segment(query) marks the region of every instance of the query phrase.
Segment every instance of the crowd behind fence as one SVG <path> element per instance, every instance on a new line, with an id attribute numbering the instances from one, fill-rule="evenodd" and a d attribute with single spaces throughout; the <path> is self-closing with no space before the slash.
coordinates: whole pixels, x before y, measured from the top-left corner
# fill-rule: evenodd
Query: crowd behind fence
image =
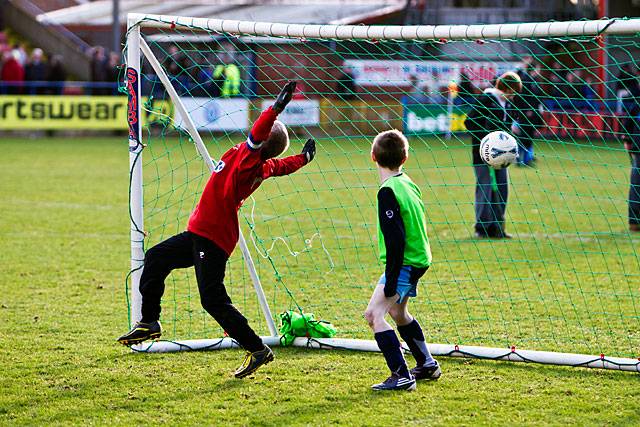
<path id="1" fill-rule="evenodd" d="M 521 103 L 517 108 L 540 111 L 540 126 L 544 123 L 543 112 L 559 112 L 575 114 L 598 115 L 603 121 L 615 115 L 625 115 L 640 98 L 640 82 L 634 60 L 621 64 L 616 76 L 611 76 L 609 82 L 600 82 L 596 67 L 569 67 L 555 59 L 524 57 L 517 70 L 523 81 L 523 90 L 516 101 Z M 91 53 L 91 82 L 69 81 L 63 57 L 55 55 L 48 58 L 41 49 L 35 48 L 28 53 L 24 44 L 9 44 L 4 33 L 0 33 L 0 95 L 118 95 L 123 75 L 120 52 L 107 52 L 103 47 L 95 47 Z M 265 95 L 258 93 L 262 86 L 256 77 L 256 60 L 252 53 L 235 51 L 232 46 L 221 46 L 220 50 L 188 55 L 176 45 L 170 45 L 158 53 L 162 64 L 179 95 L 214 98 L 255 98 Z M 400 90 L 389 89 L 404 105 L 436 105 L 465 109 L 492 81 L 478 79 L 463 69 L 455 80 L 446 85 L 429 86 L 416 75 L 411 75 Z M 335 65 L 334 81 L 329 83 L 325 92 L 304 91 L 304 83 L 300 84 L 301 91 L 295 95 L 300 99 L 332 98 L 344 101 L 366 100 L 371 93 L 369 88 L 358 84 L 348 60 Z M 164 90 L 155 74 L 145 74 L 142 79 L 142 93 L 162 98 Z"/>
<path id="2" fill-rule="evenodd" d="M 106 52 L 104 48 L 98 46 L 92 49 L 90 62 L 91 68 L 91 80 L 86 82 L 74 81 L 68 81 L 69 75 L 63 56 L 57 55 L 47 56 L 40 47 L 29 50 L 24 43 L 9 43 L 6 33 L 0 31 L 0 95 L 51 95 L 76 94 L 115 95 L 118 90 L 118 78 L 121 66 L 120 52 Z"/>
<path id="3" fill-rule="evenodd" d="M 614 111 L 621 114 L 624 109 L 624 104 L 638 97 L 640 93 L 640 83 L 638 71 L 630 64 L 624 64 L 614 80 L 603 96 L 599 94 L 600 85 L 594 72 L 589 70 L 564 68 L 561 63 L 555 61 L 548 65 L 532 62 L 530 58 L 525 58 L 523 67 L 516 70 L 522 79 L 524 86 L 522 97 L 526 97 L 530 107 L 543 108 L 548 111 L 568 111 L 595 112 Z M 475 84 L 466 72 L 462 72 L 459 81 L 449 85 L 435 88 L 422 88 L 416 78 L 411 80 L 411 85 L 405 98 L 407 103 L 428 104 L 447 104 L 452 101 L 456 106 L 469 105 L 491 82 L 484 84 Z"/>

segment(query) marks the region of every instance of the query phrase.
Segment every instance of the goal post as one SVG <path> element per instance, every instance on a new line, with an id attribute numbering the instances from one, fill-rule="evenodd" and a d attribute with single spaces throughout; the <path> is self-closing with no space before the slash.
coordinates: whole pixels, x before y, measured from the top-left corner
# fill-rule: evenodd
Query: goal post
<path id="1" fill-rule="evenodd" d="M 130 93 L 129 112 L 140 118 L 140 109 L 139 92 L 140 83 L 138 78 L 132 76 L 133 82 L 129 79 L 129 72 L 134 76 L 140 75 L 140 52 L 143 53 L 164 86 L 170 99 L 185 123 L 186 130 L 192 139 L 196 148 L 207 168 L 211 173 L 214 171 L 215 165 L 204 144 L 191 117 L 162 67 L 145 42 L 139 35 L 139 28 L 135 28 L 132 38 L 136 38 L 127 53 L 128 62 L 127 73 L 128 84 L 132 89 Z M 130 165 L 132 169 L 131 192 L 131 206 L 136 206 L 135 213 L 132 213 L 132 270 L 135 274 L 132 278 L 133 298 L 132 306 L 135 314 L 130 323 L 132 324 L 140 320 L 141 295 L 139 291 L 139 283 L 143 257 L 141 252 L 140 235 L 139 227 L 143 226 L 142 211 L 142 203 L 143 191 L 141 177 L 141 162 L 137 160 L 141 153 L 142 147 L 140 143 L 141 139 L 140 126 L 129 132 L 129 143 L 131 155 Z M 277 330 L 253 263 L 252 258 L 240 229 L 239 245 L 267 323 L 271 336 L 277 336 Z M 134 122 L 138 123 L 140 119 L 135 119 Z M 131 150 L 132 145 L 135 149 Z M 138 110 L 132 113 L 134 109 Z"/>
<path id="2" fill-rule="evenodd" d="M 298 80 L 302 88 L 282 117 L 292 136 L 292 150 L 298 150 L 310 134 L 318 140 L 317 162 L 293 175 L 267 181 L 241 208 L 239 250 L 230 257 L 226 285 L 232 298 L 269 345 L 280 345 L 274 313 L 303 309 L 335 324 L 341 338 L 296 338 L 292 345 L 313 348 L 379 351 L 360 315 L 383 267 L 377 261 L 375 230 L 376 172 L 368 160 L 369 143 L 379 130 L 402 128 L 412 144 L 407 171 L 422 189 L 427 209 L 428 230 L 434 253 L 434 267 L 423 277 L 412 313 L 421 321 L 433 355 L 640 371 L 638 323 L 639 235 L 625 231 L 629 164 L 621 142 L 639 138 L 626 125 L 633 114 L 631 97 L 612 88 L 598 93 L 592 86 L 623 81 L 622 77 L 610 76 L 608 82 L 598 81 L 596 57 L 602 36 L 616 38 L 620 64 L 638 65 L 632 52 L 640 53 L 640 19 L 631 19 L 462 26 L 360 26 L 283 24 L 153 15 L 129 14 L 126 44 L 130 173 L 131 270 L 126 283 L 131 324 L 140 319 L 139 282 L 146 248 L 182 230 L 219 156 L 244 138 L 258 112 L 275 99 L 276 89 L 288 80 Z M 474 178 L 463 120 L 475 96 L 500 72 L 523 69 L 523 57 L 533 57 L 540 67 L 535 102 L 539 122 L 534 138 L 540 167 L 512 169 L 507 220 L 516 237 L 509 242 L 472 239 Z M 186 270 L 171 274 L 163 302 L 163 340 L 135 345 L 134 351 L 153 352 L 231 348 L 237 346 L 200 307 L 194 276 Z M 464 92 L 463 79 L 477 92 Z"/>

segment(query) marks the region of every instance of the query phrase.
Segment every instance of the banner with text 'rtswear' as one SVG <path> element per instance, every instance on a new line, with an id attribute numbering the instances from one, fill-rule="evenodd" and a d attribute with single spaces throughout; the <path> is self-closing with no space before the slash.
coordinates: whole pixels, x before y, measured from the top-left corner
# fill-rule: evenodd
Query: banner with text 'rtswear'
<path id="1" fill-rule="evenodd" d="M 42 96 L 38 95 L 28 96 L 12 95 L 14 96 L 0 96 L 0 130 L 54 130 L 58 129 L 71 130 L 124 130 L 127 126 L 127 98 L 118 96 Z"/>
<path id="2" fill-rule="evenodd" d="M 0 130 L 127 130 L 127 98 L 123 96 L 83 96 L 12 95 L 8 96 L 0 96 Z M 182 98 L 185 107 L 194 120 L 198 129 L 218 131 L 247 130 L 249 123 L 249 101 L 245 99 Z M 161 120 L 170 122 L 176 127 L 182 127 L 182 120 L 171 103 L 164 100 L 154 100 L 148 105 L 148 99 L 144 97 L 140 100 L 144 106 L 141 119 L 143 124 Z"/>

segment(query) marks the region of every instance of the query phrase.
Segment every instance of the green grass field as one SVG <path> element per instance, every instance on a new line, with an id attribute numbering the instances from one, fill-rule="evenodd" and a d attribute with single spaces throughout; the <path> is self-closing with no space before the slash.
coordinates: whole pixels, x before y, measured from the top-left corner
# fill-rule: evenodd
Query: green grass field
<path id="1" fill-rule="evenodd" d="M 276 348 L 276 360 L 249 379 L 235 380 L 231 374 L 243 357 L 239 350 L 169 354 L 134 354 L 114 341 L 128 326 L 124 279 L 129 268 L 128 155 L 124 138 L 46 139 L 3 138 L 0 142 L 0 413 L 0 425 L 98 424 L 247 425 L 380 425 L 393 423 L 423 425 L 497 425 L 639 425 L 640 419 L 638 375 L 631 373 L 448 358 L 440 358 L 444 373 L 438 383 L 420 384 L 416 393 L 374 394 L 368 387 L 388 374 L 381 355 Z M 435 263 L 422 283 L 414 311 L 432 342 L 487 345 L 637 357 L 640 346 L 638 297 L 640 237 L 627 233 L 628 159 L 620 147 L 540 143 L 538 169 L 512 169 L 507 228 L 516 238 L 507 242 L 473 240 L 473 172 L 467 164 L 468 148 L 415 139 L 407 170 L 423 190 Z M 382 267 L 376 261 L 374 209 L 377 175 L 366 154 L 367 141 L 343 139 L 335 141 L 321 140 L 317 160 L 294 176 L 267 181 L 243 209 L 242 225 L 249 239 L 249 222 L 255 232 L 249 244 L 274 313 L 295 306 L 282 287 L 289 287 L 299 305 L 336 325 L 344 337 L 370 338 L 361 314 Z M 190 145 L 169 139 L 145 150 L 145 207 L 149 245 L 182 229 L 204 180 L 203 170 Z M 167 289 L 163 318 L 167 338 L 219 337 L 221 330 L 201 312 L 191 275 L 179 272 Z M 262 333 L 267 333 L 237 253 L 231 259 L 228 284 L 232 297 Z M 210 149 L 215 158 L 221 153 L 223 141 Z"/>

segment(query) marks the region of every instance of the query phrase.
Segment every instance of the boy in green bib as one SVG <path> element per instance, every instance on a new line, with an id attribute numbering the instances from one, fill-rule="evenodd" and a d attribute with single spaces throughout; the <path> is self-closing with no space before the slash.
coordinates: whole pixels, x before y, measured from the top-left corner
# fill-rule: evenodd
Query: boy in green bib
<path id="1" fill-rule="evenodd" d="M 409 298 L 416 296 L 417 283 L 431 265 L 432 257 L 426 230 L 425 210 L 420 190 L 401 169 L 408 156 L 409 145 L 405 136 L 396 129 L 379 133 L 373 141 L 371 155 L 378 168 L 381 184 L 377 195 L 378 213 L 378 235 L 380 258 L 385 265 L 385 271 L 373 293 L 365 313 L 365 318 L 374 332 L 375 338 L 391 372 L 390 378 L 371 387 L 375 390 L 415 390 L 417 380 L 425 379 L 436 380 L 442 375 L 439 364 L 430 354 L 420 325 L 407 309 Z M 409 370 L 403 355 L 400 342 L 393 328 L 385 319 L 387 313 L 392 317 L 402 338 L 409 347 L 417 363 L 416 367 Z"/>

